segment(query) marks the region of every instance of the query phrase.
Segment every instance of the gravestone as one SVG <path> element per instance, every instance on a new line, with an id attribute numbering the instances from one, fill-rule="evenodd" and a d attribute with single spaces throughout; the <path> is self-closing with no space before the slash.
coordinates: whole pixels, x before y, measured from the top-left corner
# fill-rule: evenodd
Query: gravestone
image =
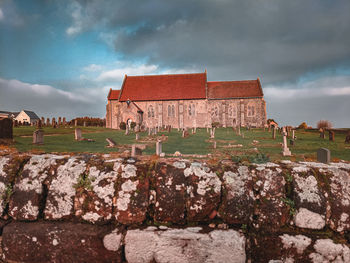
<path id="1" fill-rule="evenodd" d="M 106 147 L 112 148 L 110 147 L 115 147 L 116 146 L 116 142 L 112 139 L 110 138 L 106 138 L 106 142 L 107 141 L 109 145 Z"/>
<path id="2" fill-rule="evenodd" d="M 160 155 L 162 152 L 162 143 L 159 139 L 156 143 L 156 155 L 160 156 Z"/>
<path id="3" fill-rule="evenodd" d="M 276 128 L 273 128 L 272 131 L 272 138 L 275 139 L 276 139 Z"/>
<path id="4" fill-rule="evenodd" d="M 75 140 L 79 141 L 82 140 L 82 132 L 80 128 L 76 128 L 75 131 Z"/>
<path id="5" fill-rule="evenodd" d="M 189 136 L 189 134 L 187 130 L 183 129 L 182 133 L 182 137 L 185 138 Z"/>
<path id="6" fill-rule="evenodd" d="M 320 162 L 327 164 L 330 162 L 330 150 L 326 148 L 319 148 L 317 151 L 317 161 Z"/>
<path id="7" fill-rule="evenodd" d="M 292 139 L 295 140 L 295 130 L 293 128 L 292 133 Z"/>
<path id="8" fill-rule="evenodd" d="M 64 127 L 66 124 L 66 117 L 63 117 L 63 121 L 62 122 L 64 123 L 62 123 Z"/>
<path id="9" fill-rule="evenodd" d="M 52 119 L 52 125 L 55 129 L 56 125 L 56 121 L 54 116 Z"/>
<path id="10" fill-rule="evenodd" d="M 350 143 L 350 131 L 349 131 L 345 139 L 345 143 L 348 144 Z"/>
<path id="11" fill-rule="evenodd" d="M 50 126 L 50 118 L 47 118 L 46 121 L 46 126 Z"/>
<path id="12" fill-rule="evenodd" d="M 131 157 L 134 157 L 142 155 L 142 149 L 137 146 L 139 145 L 133 144 L 132 147 L 131 153 Z"/>
<path id="13" fill-rule="evenodd" d="M 125 135 L 128 135 L 129 133 L 129 127 L 130 126 L 126 125 Z"/>
<path id="14" fill-rule="evenodd" d="M 78 121 L 79 120 L 75 119 L 74 124 L 75 127 L 78 126 Z"/>
<path id="15" fill-rule="evenodd" d="M 43 144 L 44 142 L 44 131 L 39 129 L 39 130 L 34 131 L 33 134 L 33 144 Z"/>
<path id="16" fill-rule="evenodd" d="M 42 128 L 42 124 L 41 120 L 38 120 L 36 124 L 37 125 L 37 129 L 41 129 Z"/>
<path id="17" fill-rule="evenodd" d="M 320 130 L 320 138 L 325 139 L 325 133 L 324 129 L 320 128 L 319 132 Z"/>
<path id="18" fill-rule="evenodd" d="M 62 118 L 60 116 L 58 119 L 58 125 L 61 126 L 62 124 Z"/>
<path id="19" fill-rule="evenodd" d="M 5 119 L 0 119 L 0 138 L 5 139 L 13 139 L 13 128 L 12 119 L 8 118 L 3 118 Z"/>
<path id="20" fill-rule="evenodd" d="M 148 129 L 148 136 L 151 136 L 151 128 L 150 127 L 146 128 Z"/>
<path id="21" fill-rule="evenodd" d="M 218 142 L 214 141 L 213 146 L 214 149 L 218 148 L 217 147 L 217 143 Z"/>
<path id="22" fill-rule="evenodd" d="M 140 133 L 136 133 L 135 139 L 138 140 L 139 140 L 140 135 L 138 134 Z"/>
<path id="23" fill-rule="evenodd" d="M 83 122 L 83 127 L 86 127 L 87 123 L 86 125 L 86 121 Z"/>
<path id="24" fill-rule="evenodd" d="M 329 130 L 329 141 L 334 141 L 335 140 L 335 136 L 334 131 Z"/>
<path id="25" fill-rule="evenodd" d="M 45 118 L 43 117 L 41 117 L 41 123 L 43 127 L 45 124 Z"/>
<path id="26" fill-rule="evenodd" d="M 215 138 L 215 127 L 211 129 L 210 132 L 210 138 Z"/>
<path id="27" fill-rule="evenodd" d="M 291 156 L 291 153 L 287 145 L 287 136 L 286 129 L 287 128 L 283 127 L 283 133 L 282 131 L 283 139 L 283 148 L 282 155 L 285 156 Z"/>

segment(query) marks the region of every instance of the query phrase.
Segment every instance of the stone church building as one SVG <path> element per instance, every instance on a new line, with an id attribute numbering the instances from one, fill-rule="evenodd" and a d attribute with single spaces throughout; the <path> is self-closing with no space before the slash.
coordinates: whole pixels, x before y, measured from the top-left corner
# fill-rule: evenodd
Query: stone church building
<path id="1" fill-rule="evenodd" d="M 158 75 L 130 76 L 125 75 L 122 86 L 120 90 L 110 90 L 108 96 L 108 103 L 106 106 L 106 124 L 107 128 L 119 129 L 120 122 L 130 123 L 135 122 L 146 127 L 151 127 L 171 125 L 174 128 L 211 127 L 212 123 L 219 123 L 224 127 L 240 126 L 263 127 L 266 123 L 266 106 L 261 85 L 259 78 L 255 80 L 231 81 L 207 81 L 207 72 L 202 73 Z"/>

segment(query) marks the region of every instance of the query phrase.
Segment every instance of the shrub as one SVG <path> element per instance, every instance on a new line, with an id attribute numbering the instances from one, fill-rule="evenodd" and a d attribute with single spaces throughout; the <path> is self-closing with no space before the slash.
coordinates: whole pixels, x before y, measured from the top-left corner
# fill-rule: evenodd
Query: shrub
<path id="1" fill-rule="evenodd" d="M 120 129 L 122 130 L 126 130 L 126 123 L 125 122 L 121 122 L 119 126 Z"/>
<path id="2" fill-rule="evenodd" d="M 213 129 L 214 127 L 217 128 L 221 125 L 220 124 L 219 122 L 213 122 L 212 125 Z"/>
<path id="3" fill-rule="evenodd" d="M 269 162 L 270 160 L 269 156 L 268 156 L 263 153 L 259 153 L 254 156 L 249 156 L 248 158 L 249 162 L 258 164 L 265 163 Z"/>
<path id="4" fill-rule="evenodd" d="M 319 129 L 323 128 L 321 129 L 328 129 L 332 128 L 332 125 L 330 121 L 326 120 L 321 120 L 317 122 L 317 128 Z"/>
<path id="5" fill-rule="evenodd" d="M 298 129 L 307 129 L 308 127 L 306 123 L 307 122 L 302 122 L 298 127 Z"/>

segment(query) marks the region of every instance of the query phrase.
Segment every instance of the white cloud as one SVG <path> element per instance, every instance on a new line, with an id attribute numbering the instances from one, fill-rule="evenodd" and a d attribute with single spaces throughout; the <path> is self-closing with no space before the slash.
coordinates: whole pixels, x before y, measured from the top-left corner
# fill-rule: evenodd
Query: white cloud
<path id="1" fill-rule="evenodd" d="M 83 68 L 83 71 L 91 72 L 95 72 L 100 71 L 104 68 L 102 67 L 104 66 L 95 64 L 91 64 Z"/>
<path id="2" fill-rule="evenodd" d="M 73 20 L 73 25 L 72 25 L 66 29 L 66 34 L 70 36 L 72 36 L 81 32 L 83 28 L 83 23 L 82 8 L 80 4 L 74 1 L 71 5 L 70 7 L 71 11 L 71 15 Z"/>
<path id="3" fill-rule="evenodd" d="M 0 7 L 0 20 L 3 20 L 4 19 L 4 15 L 2 10 Z"/>
<path id="4" fill-rule="evenodd" d="M 140 75 L 151 74 L 156 74 L 158 67 L 157 65 L 140 65 L 138 66 L 126 67 L 122 67 L 102 72 L 97 78 L 97 81 L 120 81 L 124 78 L 125 74 L 128 75 Z"/>
<path id="5" fill-rule="evenodd" d="M 310 81 L 308 81 L 298 84 L 291 84 L 280 86 L 273 86 L 271 85 L 264 88 L 264 93 L 266 97 L 270 98 L 287 99 L 300 97 L 305 98 L 314 98 L 328 96 L 350 96 L 350 76 L 332 76 L 328 77 L 325 77 Z"/>

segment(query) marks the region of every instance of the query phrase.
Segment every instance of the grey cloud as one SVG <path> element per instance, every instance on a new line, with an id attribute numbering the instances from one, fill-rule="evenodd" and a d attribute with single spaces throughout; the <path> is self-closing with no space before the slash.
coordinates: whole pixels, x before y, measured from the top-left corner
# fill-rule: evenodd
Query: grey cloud
<path id="1" fill-rule="evenodd" d="M 346 0 L 334 1 L 323 0 L 267 1 L 215 1 L 203 0 L 199 1 L 189 0 L 171 1 L 157 0 L 145 1 L 130 0 L 126 1 L 79 1 L 84 11 L 84 22 L 85 30 L 99 23 L 117 32 L 115 42 L 115 50 L 123 54 L 128 58 L 148 58 L 150 63 L 174 68 L 191 67 L 208 69 L 210 79 L 237 79 L 262 77 L 265 84 L 287 81 L 293 81 L 306 72 L 321 70 L 331 66 L 349 66 L 350 52 L 350 15 L 350 2 Z"/>

